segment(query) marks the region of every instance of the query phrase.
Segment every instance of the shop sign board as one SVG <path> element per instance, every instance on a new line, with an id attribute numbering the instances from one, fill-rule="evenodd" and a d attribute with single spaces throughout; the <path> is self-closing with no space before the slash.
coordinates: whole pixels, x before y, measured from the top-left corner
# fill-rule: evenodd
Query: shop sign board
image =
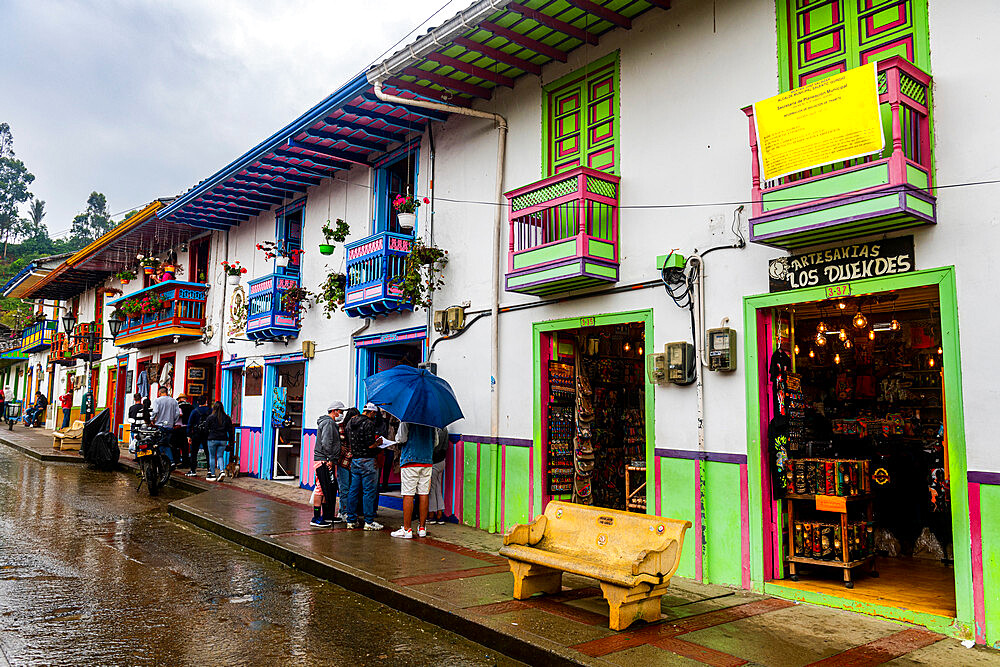
<path id="1" fill-rule="evenodd" d="M 852 244 L 774 259 L 769 261 L 769 292 L 778 292 L 807 287 L 830 285 L 827 289 L 828 299 L 851 295 L 849 281 L 905 273 L 915 270 L 913 235 L 863 243 Z"/>
<path id="2" fill-rule="evenodd" d="M 753 104 L 753 116 L 756 128 L 763 181 L 821 166 L 881 152 L 885 145 L 879 102 L 876 66 L 873 62 Z"/>

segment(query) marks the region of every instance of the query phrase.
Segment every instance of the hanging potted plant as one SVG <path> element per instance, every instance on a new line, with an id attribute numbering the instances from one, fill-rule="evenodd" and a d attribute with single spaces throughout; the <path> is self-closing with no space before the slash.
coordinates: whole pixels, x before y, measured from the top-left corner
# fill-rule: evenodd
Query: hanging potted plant
<path id="1" fill-rule="evenodd" d="M 400 229 L 405 233 L 411 233 L 415 226 L 416 218 L 416 209 L 420 206 L 421 202 L 409 194 L 405 196 L 401 195 L 397 195 L 393 202 L 393 206 L 397 213 L 397 218 Z M 423 197 L 423 203 L 429 203 L 430 199 Z"/>
<path id="2" fill-rule="evenodd" d="M 130 269 L 124 269 L 114 274 L 114 278 L 118 280 L 122 285 L 126 285 L 133 280 L 137 279 L 137 274 L 134 270 Z"/>
<path id="3" fill-rule="evenodd" d="M 322 255 L 330 255 L 334 252 L 335 246 L 331 241 L 344 242 L 350 231 L 349 225 L 343 219 L 337 219 L 335 229 L 331 227 L 329 220 L 324 224 L 321 230 L 324 236 L 326 242 L 319 245 L 319 250 Z"/>
<path id="4" fill-rule="evenodd" d="M 104 289 L 104 296 L 110 298 L 122 294 L 122 290 L 112 287 L 108 287 Z"/>
<path id="5" fill-rule="evenodd" d="M 287 267 L 291 259 L 305 252 L 300 248 L 287 249 L 284 241 L 263 241 L 256 244 L 256 248 L 264 252 L 266 260 L 274 259 L 276 267 L 282 268 Z"/>
<path id="6" fill-rule="evenodd" d="M 315 295 L 316 302 L 323 304 L 325 316 L 328 318 L 342 306 L 345 300 L 346 288 L 346 275 L 343 273 L 331 271 L 321 285 L 319 293 Z"/>
<path id="7" fill-rule="evenodd" d="M 247 269 L 241 266 L 239 261 L 237 260 L 231 263 L 222 260 L 221 265 L 226 276 L 227 284 L 232 285 L 239 285 L 242 275 L 246 273 Z"/>
<path id="8" fill-rule="evenodd" d="M 144 257 L 140 256 L 140 264 L 145 275 L 153 275 L 156 271 L 160 264 L 160 260 L 154 257 Z"/>
<path id="9" fill-rule="evenodd" d="M 293 315 L 297 318 L 311 306 L 311 299 L 315 296 L 304 288 L 296 286 L 286 289 L 281 296 L 281 310 L 285 312 Z"/>
<path id="10" fill-rule="evenodd" d="M 406 259 L 404 271 L 400 279 L 400 283 L 403 297 L 416 307 L 430 308 L 433 292 L 444 285 L 442 273 L 448 259 L 448 251 L 424 244 L 421 238 L 415 238 L 412 243 L 410 252 Z"/>

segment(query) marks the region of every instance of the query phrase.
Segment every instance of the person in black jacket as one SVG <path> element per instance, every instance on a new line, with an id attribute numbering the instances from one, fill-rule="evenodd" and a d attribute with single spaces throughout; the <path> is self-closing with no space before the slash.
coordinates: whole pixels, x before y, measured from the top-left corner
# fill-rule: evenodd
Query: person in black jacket
<path id="1" fill-rule="evenodd" d="M 225 470 L 224 455 L 228 446 L 234 444 L 234 430 L 232 420 L 225 412 L 221 402 L 215 401 L 213 405 L 212 413 L 205 418 L 205 427 L 207 435 L 209 474 L 205 480 L 210 481 L 223 481 L 225 477 Z"/>
<path id="2" fill-rule="evenodd" d="M 332 523 L 340 520 L 333 511 L 337 490 L 335 471 L 340 458 L 342 445 L 337 421 L 345 408 L 341 401 L 333 401 L 328 407 L 327 413 L 317 419 L 317 437 L 313 457 L 316 476 L 321 492 L 313 494 L 314 515 L 309 525 L 319 527 L 330 527 Z"/>
<path id="3" fill-rule="evenodd" d="M 378 446 L 382 438 L 376 434 L 374 418 L 379 409 L 374 404 L 368 403 L 361 414 L 353 418 L 348 425 L 349 438 L 352 457 L 351 468 L 351 484 L 347 499 L 347 506 L 344 512 L 348 528 L 357 528 L 359 524 L 357 510 L 358 497 L 361 497 L 364 517 L 364 529 L 373 531 L 384 529 L 375 519 L 378 474 L 375 463 L 375 458 L 378 452 Z"/>
<path id="4" fill-rule="evenodd" d="M 203 429 L 198 426 L 213 412 L 206 404 L 206 399 L 202 396 L 194 396 L 193 401 L 194 406 L 187 419 L 187 437 L 190 453 L 190 469 L 186 476 L 196 476 L 196 471 L 199 451 L 204 448 L 206 452 L 206 467 L 211 467 L 208 461 L 207 439 Z"/>

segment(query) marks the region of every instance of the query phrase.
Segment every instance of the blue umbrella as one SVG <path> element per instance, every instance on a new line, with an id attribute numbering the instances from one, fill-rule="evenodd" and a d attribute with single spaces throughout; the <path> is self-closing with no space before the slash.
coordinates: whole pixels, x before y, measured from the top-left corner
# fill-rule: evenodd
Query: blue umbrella
<path id="1" fill-rule="evenodd" d="M 365 379 L 368 401 L 378 405 L 403 422 L 417 423 L 439 428 L 443 428 L 464 416 L 459 405 L 454 392 L 446 381 L 424 369 L 419 369 L 400 365 Z"/>

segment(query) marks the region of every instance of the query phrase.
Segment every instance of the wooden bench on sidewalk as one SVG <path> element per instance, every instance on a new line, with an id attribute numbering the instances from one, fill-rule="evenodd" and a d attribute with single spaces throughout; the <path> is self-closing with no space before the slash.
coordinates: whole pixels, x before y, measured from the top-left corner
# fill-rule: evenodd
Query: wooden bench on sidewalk
<path id="1" fill-rule="evenodd" d="M 62 430 L 57 430 L 53 432 L 53 447 L 62 451 L 79 451 L 82 443 L 83 428 L 86 422 L 81 420 L 75 420 L 70 429 Z"/>
<path id="2" fill-rule="evenodd" d="M 678 566 L 685 532 L 691 526 L 691 522 L 556 501 L 551 501 L 543 514 L 529 524 L 517 524 L 504 537 L 504 545 L 498 553 L 508 559 L 514 578 L 514 599 L 526 599 L 539 592 L 553 594 L 561 591 L 562 572 L 566 572 L 598 579 L 610 609 L 609 627 L 614 630 L 624 630 L 637 620 L 655 621 L 660 619 L 661 598 Z"/>

